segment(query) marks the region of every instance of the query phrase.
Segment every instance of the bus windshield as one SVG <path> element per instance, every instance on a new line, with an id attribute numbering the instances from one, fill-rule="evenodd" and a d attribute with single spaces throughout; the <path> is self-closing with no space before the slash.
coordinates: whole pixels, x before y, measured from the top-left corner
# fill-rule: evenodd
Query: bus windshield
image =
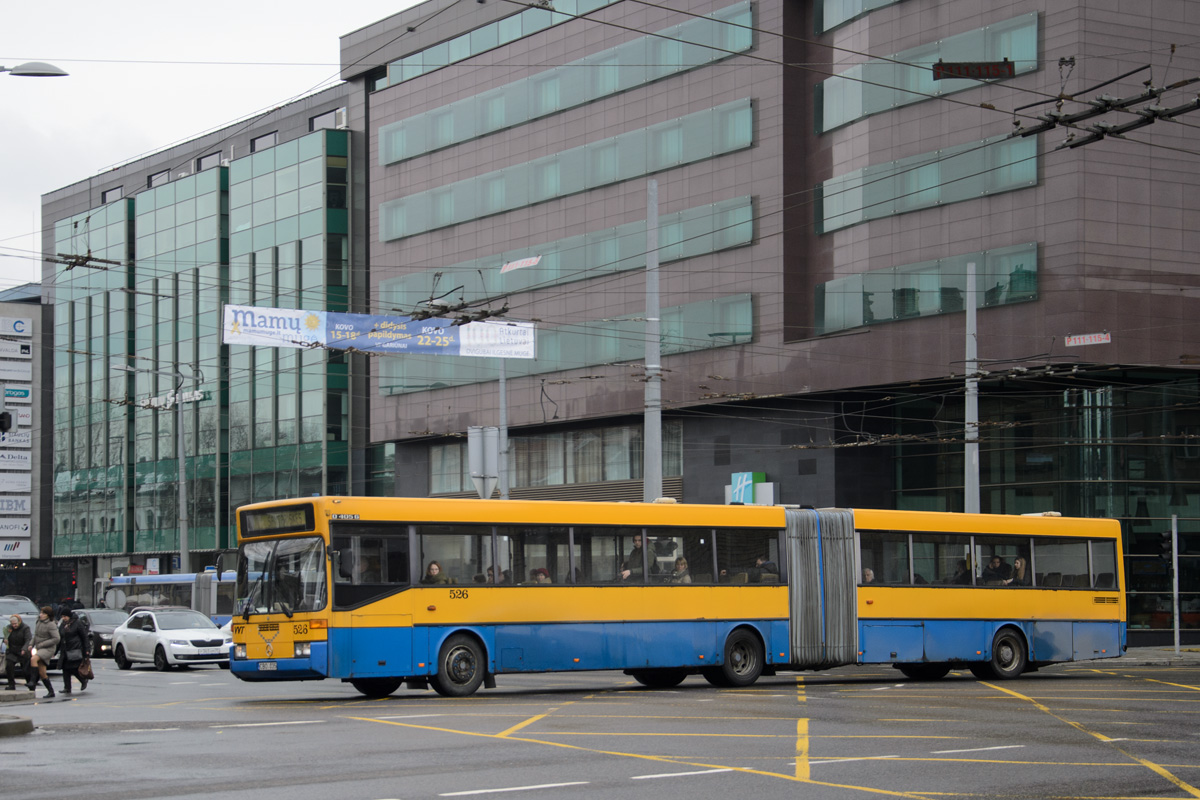
<path id="1" fill-rule="evenodd" d="M 243 543 L 238 563 L 236 591 L 237 600 L 236 613 L 269 613 L 280 612 L 290 615 L 295 611 L 315 611 L 324 608 L 326 601 L 326 580 L 324 546 L 318 536 Z"/>

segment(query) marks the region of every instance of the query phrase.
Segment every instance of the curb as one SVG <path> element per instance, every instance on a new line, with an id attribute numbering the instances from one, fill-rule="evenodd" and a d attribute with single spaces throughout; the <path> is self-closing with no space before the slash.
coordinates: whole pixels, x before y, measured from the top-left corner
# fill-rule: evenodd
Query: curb
<path id="1" fill-rule="evenodd" d="M 0 737 L 21 735 L 30 733 L 35 729 L 32 720 L 28 718 L 4 715 L 0 715 Z"/>

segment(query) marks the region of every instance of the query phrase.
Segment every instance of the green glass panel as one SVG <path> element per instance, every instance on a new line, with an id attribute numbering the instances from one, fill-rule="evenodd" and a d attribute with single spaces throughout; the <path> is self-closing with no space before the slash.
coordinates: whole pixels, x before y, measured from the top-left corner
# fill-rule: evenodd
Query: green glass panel
<path id="1" fill-rule="evenodd" d="M 299 233 L 299 222 L 298 217 L 293 216 L 275 222 L 275 237 L 278 243 L 293 242 L 300 238 Z"/>
<path id="2" fill-rule="evenodd" d="M 276 166 L 277 170 L 294 165 L 298 162 L 298 140 L 294 140 L 277 145 L 274 149 L 275 151 Z"/>
<path id="3" fill-rule="evenodd" d="M 240 183 L 249 180 L 252 176 L 251 159 L 247 158 L 241 158 L 231 162 L 229 177 L 231 189 Z"/>
<path id="4" fill-rule="evenodd" d="M 324 131 L 318 131 L 305 136 L 298 140 L 298 158 L 301 162 L 323 155 L 324 141 Z"/>
<path id="5" fill-rule="evenodd" d="M 319 183 L 323 180 L 325 164 L 323 157 L 302 162 L 299 164 L 298 173 L 298 182 L 301 187 Z"/>

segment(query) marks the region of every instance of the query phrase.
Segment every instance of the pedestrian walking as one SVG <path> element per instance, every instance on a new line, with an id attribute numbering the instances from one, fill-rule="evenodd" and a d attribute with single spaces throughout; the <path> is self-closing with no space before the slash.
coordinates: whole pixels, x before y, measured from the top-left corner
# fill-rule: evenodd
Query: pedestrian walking
<path id="1" fill-rule="evenodd" d="M 27 681 L 33 632 L 18 614 L 12 614 L 4 631 L 4 639 L 6 644 L 5 665 L 5 672 L 8 683 L 4 690 L 16 690 L 16 676 L 20 674 Z"/>
<path id="2" fill-rule="evenodd" d="M 56 696 L 47 674 L 47 665 L 57 650 L 60 640 L 60 632 L 53 618 L 53 609 L 49 606 L 43 606 L 34 629 L 32 645 L 31 665 L 27 687 L 31 691 L 35 691 L 39 680 L 47 690 L 47 699 Z"/>
<path id="3" fill-rule="evenodd" d="M 83 627 L 73 610 L 67 610 L 62 619 L 61 636 L 60 644 L 63 681 L 63 694 L 72 695 L 72 677 L 79 678 L 81 691 L 87 688 L 87 678 L 79 675 L 79 669 L 84 659 L 86 641 L 83 634 Z"/>

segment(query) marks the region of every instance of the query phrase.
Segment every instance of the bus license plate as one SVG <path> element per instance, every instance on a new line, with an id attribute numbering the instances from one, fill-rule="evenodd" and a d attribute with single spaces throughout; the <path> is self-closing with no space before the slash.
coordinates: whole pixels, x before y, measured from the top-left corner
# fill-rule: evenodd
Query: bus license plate
<path id="1" fill-rule="evenodd" d="M 277 662 L 271 661 L 263 661 L 259 662 L 257 667 L 259 671 L 273 671 L 277 670 Z"/>

